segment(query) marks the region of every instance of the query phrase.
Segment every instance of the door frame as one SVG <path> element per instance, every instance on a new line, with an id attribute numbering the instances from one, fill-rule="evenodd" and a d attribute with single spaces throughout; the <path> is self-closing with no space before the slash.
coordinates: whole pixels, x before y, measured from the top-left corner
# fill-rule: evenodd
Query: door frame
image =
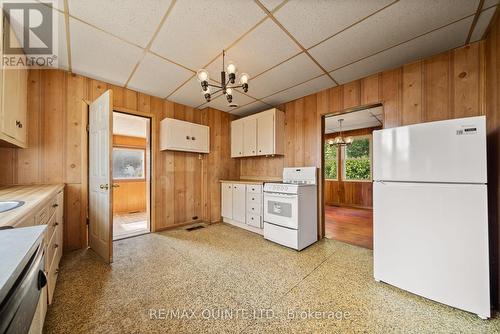
<path id="1" fill-rule="evenodd" d="M 324 201 L 325 197 L 325 179 L 324 170 L 325 166 L 324 153 L 324 141 L 323 141 L 325 129 L 325 119 L 332 116 L 336 116 L 350 113 L 355 112 L 362 110 L 371 108 L 380 107 L 384 108 L 383 103 L 372 103 L 342 110 L 335 112 L 326 113 L 321 115 L 320 138 L 321 165 L 320 172 L 321 187 L 319 196 L 320 202 L 318 205 L 320 209 L 321 219 L 320 233 L 322 238 L 325 238 L 325 230 L 326 226 L 325 215 L 325 205 Z M 385 118 L 385 113 L 383 112 L 384 119 L 382 121 L 382 128 L 384 128 Z"/>
<path id="2" fill-rule="evenodd" d="M 159 138 L 159 133 L 157 130 L 157 116 L 153 113 L 147 112 L 143 112 L 136 110 L 117 106 L 113 106 L 113 111 L 119 112 L 132 115 L 150 118 L 150 128 L 151 142 L 150 153 L 151 157 L 150 161 L 151 165 L 150 198 L 150 232 L 157 232 L 156 221 L 156 209 L 155 205 L 156 195 L 156 175 L 157 155 L 159 144 L 158 142 Z M 87 130 L 85 134 L 86 137 L 85 144 L 86 142 L 85 153 L 81 154 L 85 156 L 86 179 L 82 181 L 82 186 L 86 191 L 85 201 L 86 209 L 85 207 L 86 219 L 86 245 L 89 245 L 88 229 L 89 219 L 89 184 L 88 180 L 89 172 L 89 153 L 88 144 L 89 134 Z M 86 126 L 88 126 L 89 113 L 90 111 L 89 107 L 92 101 L 85 99 L 82 100 L 86 104 L 84 120 L 85 119 Z"/>

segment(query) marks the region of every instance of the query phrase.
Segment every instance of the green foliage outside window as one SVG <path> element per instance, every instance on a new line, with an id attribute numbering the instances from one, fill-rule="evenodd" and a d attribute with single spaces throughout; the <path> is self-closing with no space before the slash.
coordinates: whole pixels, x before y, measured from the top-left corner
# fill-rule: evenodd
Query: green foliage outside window
<path id="1" fill-rule="evenodd" d="M 333 145 L 328 145 L 330 144 L 326 143 L 324 145 L 324 149 L 325 155 L 324 153 L 325 165 L 325 179 L 337 179 L 337 146 Z"/>
<path id="2" fill-rule="evenodd" d="M 345 177 L 346 180 L 370 180 L 371 176 L 370 151 L 370 140 L 367 138 L 354 138 L 353 143 L 345 148 L 345 157 L 344 161 Z"/>

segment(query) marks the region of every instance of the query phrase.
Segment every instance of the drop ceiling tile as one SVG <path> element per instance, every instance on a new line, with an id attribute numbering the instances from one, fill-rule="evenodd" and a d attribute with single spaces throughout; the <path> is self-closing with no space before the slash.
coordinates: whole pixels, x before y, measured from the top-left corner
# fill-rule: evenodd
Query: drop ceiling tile
<path id="1" fill-rule="evenodd" d="M 151 0 L 147 1 L 127 0 L 110 0 L 106 1 L 98 0 L 68 0 L 69 14 L 117 36 L 142 47 L 146 46 L 152 37 L 165 13 L 166 13 L 172 0 Z"/>
<path id="2" fill-rule="evenodd" d="M 234 1 L 228 2 L 224 0 L 201 1 L 196 0 L 177 1 L 171 12 L 152 45 L 153 51 L 167 58 L 175 61 L 194 70 L 203 67 L 238 38 L 265 17 L 265 13 L 252 1 Z"/>
<path id="3" fill-rule="evenodd" d="M 197 107 L 206 102 L 201 92 L 202 90 L 200 84 L 194 76 L 188 82 L 176 91 L 171 95 L 167 97 L 168 100 L 189 106 L 193 107 Z"/>
<path id="4" fill-rule="evenodd" d="M 118 85 L 123 86 L 127 80 L 133 68 L 142 56 L 142 49 L 135 47 L 109 35 L 77 20 L 70 18 L 70 35 L 72 63 L 72 68 L 74 72 Z"/>
<path id="5" fill-rule="evenodd" d="M 322 90 L 335 86 L 335 84 L 328 76 L 324 75 L 304 83 L 268 97 L 263 99 L 263 101 L 272 105 L 276 106 L 283 103 L 292 101 L 298 98 L 309 95 Z"/>
<path id="6" fill-rule="evenodd" d="M 367 16 L 389 4 L 393 0 L 360 0 L 338 1 L 325 0 L 315 1 L 291 0 L 273 14 L 279 21 L 304 47 L 308 48 L 326 38 L 338 32 L 359 20 Z"/>
<path id="7" fill-rule="evenodd" d="M 469 41 L 474 42 L 480 40 L 484 34 L 497 8 L 496 6 L 485 10 L 481 12 L 473 32 L 471 36 L 471 40 Z"/>
<path id="8" fill-rule="evenodd" d="M 248 93 L 257 98 L 262 98 L 273 94 L 281 90 L 300 83 L 319 75 L 323 72 L 307 55 L 303 53 L 276 67 L 261 75 L 254 79 L 250 79 L 249 84 L 249 89 Z"/>
<path id="9" fill-rule="evenodd" d="M 231 113 L 240 116 L 244 116 L 255 113 L 263 111 L 271 108 L 270 106 L 265 103 L 258 101 L 256 101 L 241 107 L 233 110 Z"/>
<path id="10" fill-rule="evenodd" d="M 206 104 L 201 108 L 210 107 L 227 112 L 231 112 L 236 107 L 230 107 L 225 96 L 220 96 L 219 98 L 215 99 L 214 99 L 209 103 Z M 233 99 L 232 104 L 242 105 L 246 105 L 256 100 L 248 96 L 238 92 L 233 92 Z"/>
<path id="11" fill-rule="evenodd" d="M 473 19 L 474 18 L 470 17 L 426 35 L 377 54 L 360 61 L 347 66 L 335 71 L 331 72 L 336 81 L 342 84 L 348 82 L 385 70 L 397 67 L 407 63 L 449 50 L 463 45 Z"/>
<path id="12" fill-rule="evenodd" d="M 148 53 L 139 65 L 131 80 L 128 84 L 129 88 L 155 96 L 163 98 L 171 93 L 179 86 L 193 75 L 193 73 L 179 66 L 165 60 L 155 55 Z"/>
<path id="13" fill-rule="evenodd" d="M 283 2 L 287 2 L 283 0 L 260 0 L 260 1 L 264 6 L 267 9 L 271 12 L 276 8 Z"/>
<path id="14" fill-rule="evenodd" d="M 252 77 L 301 52 L 300 48 L 271 20 L 266 20 L 242 39 L 233 47 L 226 52 L 226 61 L 234 61 L 238 67 L 238 71 L 247 73 Z M 219 74 L 222 69 L 222 56 L 211 64 L 207 68 L 211 74 L 216 76 L 219 81 Z"/>
<path id="15" fill-rule="evenodd" d="M 477 8 L 478 1 L 460 0 L 422 1 L 402 0 L 377 14 L 309 50 L 312 56 L 329 71 L 333 70 L 370 55 L 445 25 L 469 15 L 473 15 Z"/>

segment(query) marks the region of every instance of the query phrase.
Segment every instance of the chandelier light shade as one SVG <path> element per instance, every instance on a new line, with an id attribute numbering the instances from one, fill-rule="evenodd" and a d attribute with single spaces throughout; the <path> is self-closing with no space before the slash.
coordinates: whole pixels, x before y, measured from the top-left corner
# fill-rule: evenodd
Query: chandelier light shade
<path id="1" fill-rule="evenodd" d="M 344 119 L 340 119 L 338 120 L 339 124 L 339 129 L 340 127 L 339 135 L 334 138 L 335 139 L 330 139 L 328 142 L 329 145 L 344 146 L 346 146 L 352 144 L 353 140 L 351 136 L 345 137 L 343 136 L 342 125 Z"/>
<path id="2" fill-rule="evenodd" d="M 227 67 L 225 67 L 225 52 L 223 49 L 222 56 L 222 70 L 220 76 L 220 85 L 210 83 L 209 72 L 205 69 L 198 70 L 196 76 L 201 85 L 202 90 L 202 94 L 207 102 L 211 101 L 213 94 L 221 93 L 215 97 L 225 94 L 228 103 L 232 103 L 233 97 L 233 92 L 240 87 L 245 93 L 248 92 L 248 81 L 251 79 L 247 73 L 242 73 L 239 77 L 239 85 L 235 85 L 238 70 L 236 64 L 232 62 L 228 62 Z M 217 89 L 212 93 L 210 87 Z"/>

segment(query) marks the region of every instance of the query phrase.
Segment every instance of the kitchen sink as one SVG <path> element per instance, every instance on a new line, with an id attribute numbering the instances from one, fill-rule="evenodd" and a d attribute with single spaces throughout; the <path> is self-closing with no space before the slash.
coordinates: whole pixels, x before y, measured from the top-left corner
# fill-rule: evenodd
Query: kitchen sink
<path id="1" fill-rule="evenodd" d="M 23 201 L 0 201 L 0 213 L 3 212 L 11 210 L 21 206 L 25 204 L 25 202 Z"/>

